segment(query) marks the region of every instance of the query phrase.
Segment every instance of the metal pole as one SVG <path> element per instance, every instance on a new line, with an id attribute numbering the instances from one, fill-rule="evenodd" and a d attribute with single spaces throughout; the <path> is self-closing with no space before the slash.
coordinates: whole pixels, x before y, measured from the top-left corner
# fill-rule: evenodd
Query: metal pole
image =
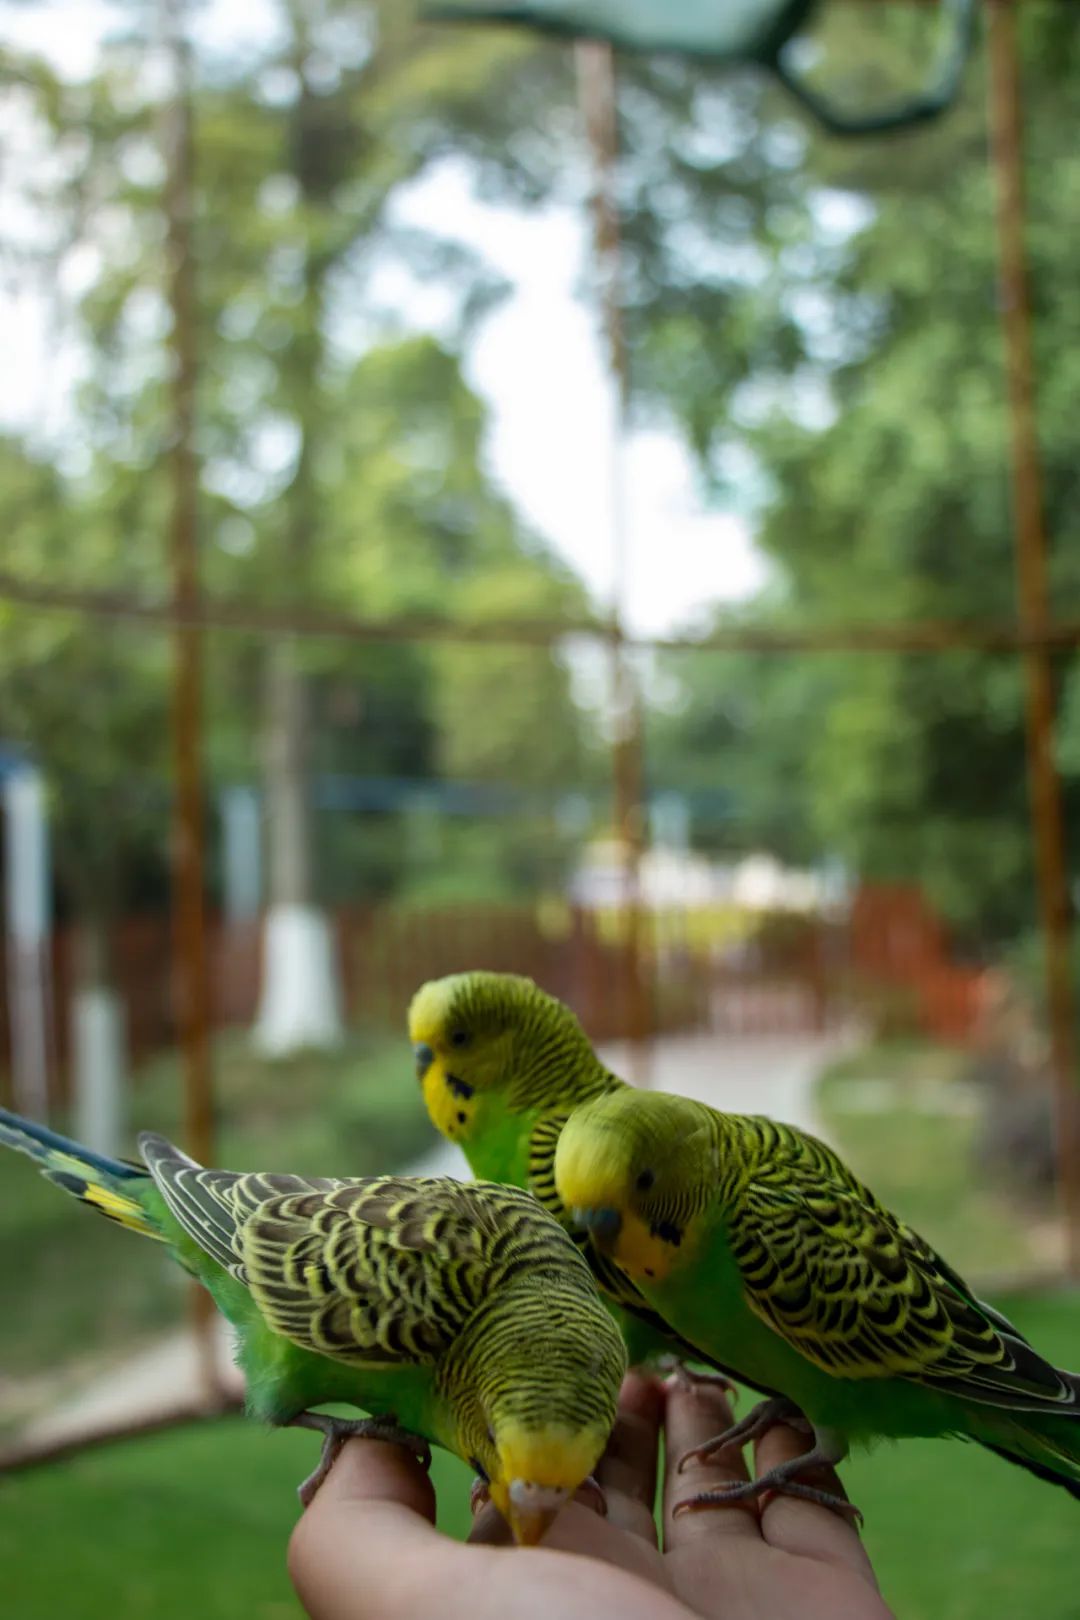
<path id="1" fill-rule="evenodd" d="M 579 100 L 593 164 L 593 247 L 612 395 L 612 544 L 613 578 L 610 636 L 614 728 L 612 765 L 615 823 L 623 858 L 624 982 L 628 1020 L 631 1078 L 641 1085 L 648 1082 L 653 1028 L 652 991 L 645 968 L 645 934 L 640 885 L 640 865 L 645 830 L 643 808 L 643 743 L 639 686 L 627 657 L 625 631 L 628 576 L 628 546 L 623 455 L 629 394 L 629 361 L 620 293 L 620 232 L 614 181 L 618 153 L 616 68 L 612 46 L 597 41 L 579 41 L 575 47 Z"/>
<path id="2" fill-rule="evenodd" d="M 196 623 L 182 620 L 173 630 L 174 661 L 172 715 L 175 786 L 172 828 L 174 981 L 183 1061 L 186 1147 L 203 1164 L 214 1162 L 213 1102 L 209 1026 L 209 980 L 204 893 L 204 794 L 201 752 L 202 706 L 202 631 Z M 197 320 L 192 233 L 194 214 L 194 150 L 191 99 L 191 50 L 184 31 L 184 0 L 162 0 L 162 22 L 172 66 L 173 84 L 165 131 L 167 170 L 167 259 L 172 328 L 172 395 L 170 547 L 174 601 L 181 611 L 199 600 L 198 525 L 198 471 L 195 448 L 197 365 Z M 222 1396 L 216 1356 L 215 1313 L 207 1292 L 192 1285 L 190 1313 L 207 1400 L 217 1402 Z"/>
<path id="3" fill-rule="evenodd" d="M 993 165 L 997 189 L 1002 321 L 1007 363 L 1019 613 L 1024 630 L 1041 633 L 1049 621 L 1046 528 L 1036 416 L 1028 267 L 1026 251 L 1021 88 L 1014 0 L 988 0 L 989 108 Z M 1080 1111 L 1078 1107 L 1075 1005 L 1071 967 L 1071 923 L 1061 787 L 1054 751 L 1054 696 L 1051 657 L 1046 647 L 1031 645 L 1023 653 L 1026 694 L 1027 759 L 1042 930 L 1044 937 L 1046 987 L 1057 1110 L 1057 1160 L 1058 1190 L 1064 1224 L 1066 1266 L 1071 1276 L 1080 1275 Z"/>

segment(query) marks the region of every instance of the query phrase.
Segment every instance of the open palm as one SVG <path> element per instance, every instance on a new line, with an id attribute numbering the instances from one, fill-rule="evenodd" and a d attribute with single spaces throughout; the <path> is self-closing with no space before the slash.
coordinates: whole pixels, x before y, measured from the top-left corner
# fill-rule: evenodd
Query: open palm
<path id="1" fill-rule="evenodd" d="M 891 1620 L 857 1533 L 835 1513 L 809 1502 L 776 1496 L 765 1503 L 674 1516 L 673 1509 L 687 1494 L 747 1476 L 739 1457 L 694 1468 L 681 1477 L 669 1466 L 664 1482 L 662 1551 L 653 1514 L 661 1428 L 670 1460 L 707 1439 L 731 1420 L 725 1401 L 712 1389 L 689 1393 L 631 1376 L 624 1387 L 618 1422 L 597 1474 L 608 1504 L 607 1519 L 576 1502 L 561 1514 L 540 1548 L 508 1550 L 505 1526 L 492 1507 L 479 1514 L 468 1543 L 455 1543 L 434 1530 L 434 1495 L 428 1478 L 402 1449 L 364 1440 L 350 1443 L 292 1538 L 289 1568 L 311 1620 L 431 1620 L 548 1620 L 553 1613 L 563 1620 L 784 1620 Z M 759 1471 L 805 1449 L 805 1438 L 778 1427 L 758 1447 Z M 835 1475 L 828 1474 L 826 1489 L 840 1490 Z"/>

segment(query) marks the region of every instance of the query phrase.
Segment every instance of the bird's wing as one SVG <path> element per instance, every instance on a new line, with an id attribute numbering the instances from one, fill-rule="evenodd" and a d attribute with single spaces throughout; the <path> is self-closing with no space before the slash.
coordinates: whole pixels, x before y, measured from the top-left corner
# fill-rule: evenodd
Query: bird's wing
<path id="1" fill-rule="evenodd" d="M 1040 1357 L 1002 1314 L 981 1304 L 958 1276 L 920 1236 L 885 1209 L 825 1145 L 792 1129 L 770 1125 L 773 1141 L 757 1160 L 728 1217 L 729 1238 L 751 1309 L 805 1357 L 829 1373 L 844 1378 L 902 1377 L 992 1406 L 1080 1414 L 1077 1386 Z"/>
<path id="2" fill-rule="evenodd" d="M 526 1265 L 539 1251 L 528 1239 L 539 1212 L 530 1195 L 437 1179 L 382 1178 L 334 1180 L 201 1169 L 160 1139 L 146 1138 L 139 1144 L 173 1214 L 195 1242 L 247 1287 L 270 1328 L 303 1348 L 365 1366 L 432 1363 L 454 1339 L 466 1318 L 504 1273 L 510 1260 Z"/>

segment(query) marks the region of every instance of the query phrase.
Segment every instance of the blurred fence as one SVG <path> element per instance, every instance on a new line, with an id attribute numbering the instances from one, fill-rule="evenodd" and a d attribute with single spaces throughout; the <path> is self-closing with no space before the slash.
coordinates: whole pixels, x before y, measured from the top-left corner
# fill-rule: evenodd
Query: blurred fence
<path id="1" fill-rule="evenodd" d="M 918 890 L 902 886 L 863 886 L 845 918 L 827 921 L 816 915 L 671 906 L 646 914 L 639 944 L 651 1000 L 649 1030 L 654 1033 L 695 1031 L 743 1037 L 821 1033 L 851 1022 L 887 1035 L 920 1035 L 966 1044 L 978 1030 L 984 970 L 953 958 L 945 927 Z M 574 1007 L 591 1037 L 598 1042 L 632 1038 L 636 1032 L 629 942 L 622 913 L 555 902 L 516 905 L 463 902 L 439 906 L 349 905 L 334 911 L 346 1013 L 350 1022 L 401 1028 L 413 991 L 428 978 L 475 968 L 526 974 Z M 133 1066 L 176 1044 L 177 1028 L 170 921 L 164 914 L 128 917 L 112 930 L 113 978 L 123 1006 L 128 1054 Z M 217 915 L 210 923 L 214 1026 L 220 1028 L 248 1025 L 255 1019 L 260 981 L 261 918 L 229 923 Z M 69 1014 L 77 974 L 75 930 L 58 930 L 51 950 L 50 1103 L 61 1110 L 71 1102 L 71 1036 Z M 0 946 L 0 1043 L 8 1041 L 11 993 Z M 0 1066 L 0 1094 L 8 1082 Z"/>

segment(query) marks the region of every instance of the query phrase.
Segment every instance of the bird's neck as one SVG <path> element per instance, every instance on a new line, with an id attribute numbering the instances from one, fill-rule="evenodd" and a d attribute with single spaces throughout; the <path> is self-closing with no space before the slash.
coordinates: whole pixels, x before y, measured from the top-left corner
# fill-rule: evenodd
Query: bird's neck
<path id="1" fill-rule="evenodd" d="M 516 1113 L 551 1114 L 566 1113 L 595 1097 L 622 1086 L 624 1082 L 605 1068 L 581 1030 L 557 1030 L 521 1043 L 520 1055 L 516 1054 L 507 1100 L 509 1109 Z"/>

